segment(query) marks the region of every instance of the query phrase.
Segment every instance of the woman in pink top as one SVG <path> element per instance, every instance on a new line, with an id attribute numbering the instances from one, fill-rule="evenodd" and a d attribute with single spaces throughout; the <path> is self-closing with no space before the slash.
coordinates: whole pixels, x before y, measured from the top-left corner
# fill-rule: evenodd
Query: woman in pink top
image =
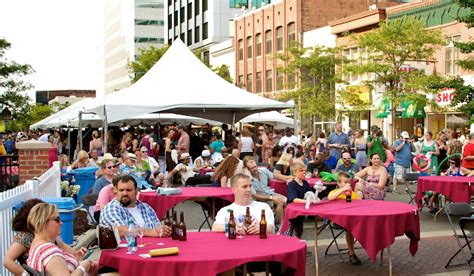
<path id="1" fill-rule="evenodd" d="M 87 260 L 80 262 L 79 258 L 82 258 L 86 252 L 85 248 L 82 252 L 82 255 L 77 258 L 71 253 L 61 249 L 51 242 L 56 237 L 60 235 L 62 223 L 56 206 L 46 203 L 39 203 L 32 208 L 28 217 L 28 228 L 34 232 L 34 238 L 31 245 L 27 261 L 27 265 L 38 271 L 43 272 L 47 275 L 75 275 L 79 276 L 84 275 L 96 275 L 98 266 L 96 262 L 92 262 Z"/>
<path id="2" fill-rule="evenodd" d="M 109 184 L 100 190 L 96 203 L 94 213 L 94 219 L 98 222 L 99 222 L 100 216 L 100 210 L 103 208 L 111 201 L 116 197 L 114 186 L 116 184 L 116 180 L 114 178 L 112 181 L 115 184 Z"/>

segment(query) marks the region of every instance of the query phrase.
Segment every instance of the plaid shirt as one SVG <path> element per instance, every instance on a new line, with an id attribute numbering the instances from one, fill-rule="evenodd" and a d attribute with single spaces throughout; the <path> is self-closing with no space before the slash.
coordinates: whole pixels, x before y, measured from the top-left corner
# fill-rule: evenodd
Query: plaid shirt
<path id="1" fill-rule="evenodd" d="M 137 224 L 136 220 L 133 217 L 129 211 L 124 207 L 121 204 L 117 199 L 114 199 L 109 203 L 101 210 L 100 219 L 100 224 L 105 226 L 122 225 L 127 225 L 130 217 L 134 223 Z M 137 208 L 139 209 L 145 223 L 146 228 L 154 228 L 156 224 L 160 222 L 154 210 L 147 204 L 137 200 L 136 203 Z"/>

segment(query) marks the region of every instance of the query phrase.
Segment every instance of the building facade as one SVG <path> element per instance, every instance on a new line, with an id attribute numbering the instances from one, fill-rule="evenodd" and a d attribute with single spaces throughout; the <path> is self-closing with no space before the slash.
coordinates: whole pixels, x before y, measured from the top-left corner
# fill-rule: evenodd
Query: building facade
<path id="1" fill-rule="evenodd" d="M 131 85 L 130 73 L 126 66 L 130 61 L 134 61 L 139 54 L 139 49 L 154 46 L 160 49 L 165 44 L 164 21 L 164 7 L 163 0 L 136 0 L 132 1 L 120 0 L 106 0 L 104 3 L 104 20 L 103 41 L 99 51 L 99 75 L 102 76 L 97 92 L 98 97 L 127 87 Z"/>
<path id="2" fill-rule="evenodd" d="M 93 98 L 96 97 L 96 90 L 43 90 L 41 91 L 36 91 L 36 103 L 47 104 L 54 100 L 58 98 L 62 99 L 60 103 L 64 103 L 66 101 L 70 104 L 80 99 L 87 97 Z M 71 98 L 71 100 L 67 101 L 67 98 Z"/>

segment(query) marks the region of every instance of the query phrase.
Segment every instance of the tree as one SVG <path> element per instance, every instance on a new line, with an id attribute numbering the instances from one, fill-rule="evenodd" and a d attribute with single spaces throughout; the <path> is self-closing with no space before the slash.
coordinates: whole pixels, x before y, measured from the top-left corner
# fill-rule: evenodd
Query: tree
<path id="1" fill-rule="evenodd" d="M 287 85 L 286 90 L 280 97 L 281 100 L 285 100 L 294 99 L 297 105 L 298 114 L 303 118 L 313 118 L 317 116 L 321 118 L 333 118 L 335 114 L 335 98 L 334 94 L 337 77 L 335 73 L 335 66 L 340 65 L 344 62 L 343 58 L 336 55 L 337 49 L 319 46 L 312 48 L 304 48 L 298 43 L 292 43 L 286 50 L 285 54 L 278 54 L 278 59 L 284 62 L 285 66 L 278 67 L 278 72 L 283 74 L 287 79 Z M 277 80 L 278 90 L 284 89 L 282 82 Z"/>
<path id="2" fill-rule="evenodd" d="M 31 89 L 32 85 L 22 80 L 21 78 L 29 74 L 34 72 L 31 66 L 26 64 L 20 64 L 14 61 L 10 61 L 5 56 L 5 52 L 12 46 L 6 39 L 0 39 L 0 104 L 3 109 L 7 108 L 12 114 L 12 118 L 21 121 L 27 120 L 31 106 L 29 97 L 23 93 L 27 90 Z"/>
<path id="3" fill-rule="evenodd" d="M 409 100 L 415 103 L 425 105 L 428 101 L 425 95 L 437 92 L 430 88 L 430 84 L 440 80 L 436 75 L 427 75 L 423 70 L 403 70 L 403 67 L 409 65 L 409 62 L 425 61 L 433 61 L 436 48 L 445 43 L 443 36 L 439 30 L 425 29 L 423 23 L 411 17 L 406 17 L 402 19 L 379 23 L 379 28 L 361 35 L 352 37 L 361 49 L 366 49 L 367 57 L 356 60 L 352 60 L 342 68 L 344 72 L 361 75 L 367 74 L 372 77 L 367 80 L 366 84 L 373 89 L 377 89 L 390 103 L 392 126 L 394 126 L 395 112 L 403 100 Z M 391 139 L 395 137 L 395 127 L 392 127 Z"/>
<path id="4" fill-rule="evenodd" d="M 151 46 L 145 49 L 141 48 L 139 50 L 139 54 L 135 61 L 129 62 L 128 67 L 132 79 L 132 83 L 136 82 L 149 71 L 158 60 L 165 54 L 169 47 L 166 45 L 161 48 L 157 48 L 153 46 Z"/>

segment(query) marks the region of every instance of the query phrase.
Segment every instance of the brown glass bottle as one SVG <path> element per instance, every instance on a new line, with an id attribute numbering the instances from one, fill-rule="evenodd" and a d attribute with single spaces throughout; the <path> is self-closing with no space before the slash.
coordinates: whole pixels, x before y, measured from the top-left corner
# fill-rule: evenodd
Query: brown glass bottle
<path id="1" fill-rule="evenodd" d="M 250 208 L 248 207 L 246 207 L 246 214 L 245 218 L 244 225 L 246 228 L 250 227 L 250 226 L 252 223 L 250 213 Z"/>
<path id="2" fill-rule="evenodd" d="M 187 239 L 186 229 L 186 225 L 184 221 L 184 212 L 181 212 L 180 215 L 180 222 L 178 226 L 178 239 L 181 241 L 186 241 Z"/>
<path id="3" fill-rule="evenodd" d="M 228 225 L 228 239 L 236 239 L 236 224 L 234 218 L 233 210 L 230 210 L 230 213 Z"/>
<path id="4" fill-rule="evenodd" d="M 163 222 L 163 224 L 171 228 L 172 224 L 170 217 L 170 214 L 168 209 L 166 215 L 166 216 Z"/>
<path id="5" fill-rule="evenodd" d="M 171 229 L 171 236 L 173 240 L 177 240 L 178 238 L 177 232 L 178 228 L 177 212 L 175 211 L 173 211 L 173 219 Z"/>
<path id="6" fill-rule="evenodd" d="M 267 237 L 267 224 L 265 216 L 265 211 L 266 210 L 262 209 L 261 216 L 259 232 L 259 235 L 261 239 L 266 239 Z"/>

